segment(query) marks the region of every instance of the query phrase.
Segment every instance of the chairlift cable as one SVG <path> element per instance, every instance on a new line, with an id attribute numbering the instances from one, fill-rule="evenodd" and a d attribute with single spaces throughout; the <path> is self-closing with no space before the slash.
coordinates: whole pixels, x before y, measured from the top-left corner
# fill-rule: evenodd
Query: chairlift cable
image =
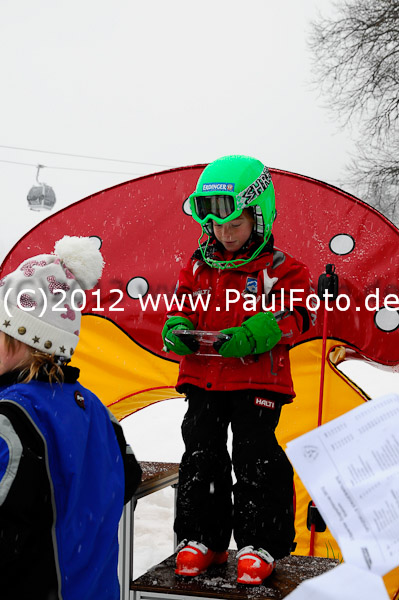
<path id="1" fill-rule="evenodd" d="M 32 152 L 64 156 L 79 158 L 98 160 L 105 161 L 132 164 L 166 168 L 171 168 L 171 165 L 167 165 L 154 163 L 145 162 L 133 161 L 118 159 L 99 157 L 60 152 L 54 152 L 43 150 L 28 148 L 10 146 L 4 145 L 0 145 L 0 148 Z"/>
<path id="2" fill-rule="evenodd" d="M 143 173 L 120 172 L 89 169 L 76 168 L 68 167 L 52 166 L 46 165 L 40 165 L 44 168 L 49 169 L 53 169 L 75 171 L 88 172 L 109 174 L 122 175 L 129 175 L 133 176 L 144 175 Z M 20 165 L 32 167 L 38 167 L 37 163 L 29 163 L 0 159 L 0 162 L 4 163 Z"/>

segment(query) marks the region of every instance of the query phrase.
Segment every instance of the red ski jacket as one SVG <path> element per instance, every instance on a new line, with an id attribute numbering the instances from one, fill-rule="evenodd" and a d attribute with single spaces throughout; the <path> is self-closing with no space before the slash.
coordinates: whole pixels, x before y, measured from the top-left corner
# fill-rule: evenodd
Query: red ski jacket
<path id="1" fill-rule="evenodd" d="M 176 291 L 177 298 L 185 301 L 180 310 L 172 311 L 167 316 L 184 316 L 193 323 L 195 329 L 213 331 L 241 325 L 246 319 L 263 310 L 272 310 L 282 332 L 282 339 L 270 352 L 240 358 L 225 358 L 218 355 L 209 357 L 195 354 L 182 357 L 176 390 L 184 393 L 187 383 L 211 391 L 221 391 L 245 389 L 257 389 L 282 394 L 281 401 L 290 402 L 295 395 L 292 382 L 288 349 L 295 343 L 296 339 L 314 323 L 315 314 L 307 297 L 314 292 L 307 267 L 282 251 L 274 248 L 272 240 L 259 256 L 242 267 L 222 270 L 208 266 L 202 259 L 200 252 L 196 251 L 185 268 L 181 270 Z M 212 249 L 214 257 L 221 252 L 216 241 Z M 241 258 L 248 250 L 234 254 L 234 258 Z M 225 259 L 232 258 L 224 252 L 221 256 Z"/>

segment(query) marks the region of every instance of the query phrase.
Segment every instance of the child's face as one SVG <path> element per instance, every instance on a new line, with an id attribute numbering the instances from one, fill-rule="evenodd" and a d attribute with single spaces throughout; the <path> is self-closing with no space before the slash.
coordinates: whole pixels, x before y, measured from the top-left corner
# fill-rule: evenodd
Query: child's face
<path id="1" fill-rule="evenodd" d="M 25 344 L 19 343 L 16 348 L 14 352 L 6 344 L 6 337 L 4 333 L 0 331 L 0 375 L 9 372 L 25 363 L 30 353 L 29 349 Z"/>
<path id="2" fill-rule="evenodd" d="M 213 224 L 213 229 L 216 239 L 223 245 L 226 250 L 233 252 L 237 251 L 243 246 L 250 236 L 254 225 L 254 219 L 248 212 L 244 211 L 239 217 L 226 223 L 220 225 L 215 222 Z"/>

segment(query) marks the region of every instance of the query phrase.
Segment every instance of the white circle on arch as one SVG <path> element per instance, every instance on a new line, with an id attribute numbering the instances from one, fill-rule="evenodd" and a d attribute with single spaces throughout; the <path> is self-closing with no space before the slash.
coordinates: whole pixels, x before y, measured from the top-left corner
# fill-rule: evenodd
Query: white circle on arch
<path id="1" fill-rule="evenodd" d="M 99 236 L 93 235 L 91 236 L 89 236 L 89 238 L 93 243 L 98 250 L 100 250 L 102 245 L 102 240 Z"/>
<path id="2" fill-rule="evenodd" d="M 378 328 L 383 331 L 387 332 L 391 332 L 395 330 L 399 327 L 399 311 L 394 310 L 390 310 L 384 307 L 376 312 L 375 317 L 375 323 Z"/>
<path id="3" fill-rule="evenodd" d="M 337 234 L 330 240 L 329 245 L 330 249 L 334 254 L 339 255 L 344 255 L 348 254 L 353 251 L 355 245 L 355 241 L 353 237 L 347 234 Z"/>
<path id="4" fill-rule="evenodd" d="M 190 199 L 188 198 L 184 201 L 183 206 L 183 212 L 188 215 L 191 216 L 192 216 L 192 212 L 190 203 Z"/>
<path id="5" fill-rule="evenodd" d="M 131 278 L 126 287 L 126 290 L 129 296 L 133 299 L 137 299 L 144 296 L 148 293 L 149 287 L 148 281 L 142 277 L 139 276 Z"/>

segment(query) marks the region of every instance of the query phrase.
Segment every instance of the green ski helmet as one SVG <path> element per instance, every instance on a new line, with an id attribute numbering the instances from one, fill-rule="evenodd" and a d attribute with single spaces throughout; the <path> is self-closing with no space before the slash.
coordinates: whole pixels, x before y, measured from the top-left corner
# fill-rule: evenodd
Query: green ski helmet
<path id="1" fill-rule="evenodd" d="M 269 170 L 258 160 L 251 157 L 239 155 L 232 155 L 223 157 L 212 162 L 203 171 L 197 183 L 196 190 L 189 196 L 192 216 L 202 226 L 202 234 L 199 240 L 199 245 L 203 259 L 210 267 L 225 268 L 237 268 L 253 260 L 261 251 L 269 239 L 276 214 L 274 188 Z M 252 207 L 255 222 L 254 231 L 263 239 L 250 258 L 225 261 L 216 260 L 206 255 L 210 236 L 205 245 L 200 244 L 203 235 L 213 236 L 212 220 L 220 225 L 241 216 L 243 209 Z"/>

